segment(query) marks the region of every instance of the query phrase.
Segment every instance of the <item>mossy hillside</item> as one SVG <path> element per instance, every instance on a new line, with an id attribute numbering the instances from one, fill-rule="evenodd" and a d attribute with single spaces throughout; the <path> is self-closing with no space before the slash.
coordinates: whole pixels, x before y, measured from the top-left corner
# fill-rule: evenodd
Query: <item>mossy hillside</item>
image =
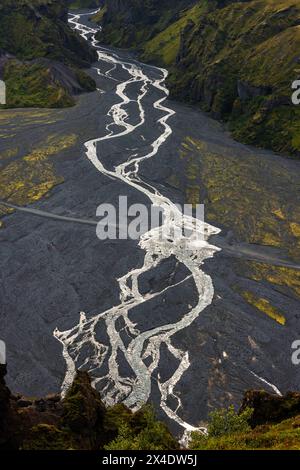
<path id="1" fill-rule="evenodd" d="M 74 105 L 74 100 L 63 87 L 51 80 L 50 71 L 44 66 L 37 64 L 33 64 L 23 63 L 11 60 L 6 63 L 4 74 L 4 80 L 6 81 L 7 93 L 7 107 L 62 107 Z"/>
<path id="2" fill-rule="evenodd" d="M 182 52 L 174 74 L 171 78 L 171 86 L 176 96 L 185 95 L 186 99 L 200 102 L 204 109 L 211 112 L 218 118 L 230 120 L 230 125 L 235 137 L 244 142 L 253 144 L 296 155 L 300 153 L 299 140 L 300 118 L 299 108 L 292 106 L 290 98 L 292 81 L 297 78 L 297 67 L 300 33 L 300 5 L 292 0 L 278 1 L 264 0 L 231 5 L 208 15 L 183 39 Z M 239 91 L 239 83 L 244 87 L 244 92 Z M 181 72 L 187 69 L 187 74 Z"/>
<path id="3" fill-rule="evenodd" d="M 300 396 L 298 392 L 290 392 L 283 396 L 272 395 L 262 390 L 258 391 L 249 391 L 245 393 L 241 406 L 237 414 L 232 406 L 227 409 L 216 410 L 210 413 L 210 418 L 208 424 L 208 435 L 204 436 L 197 432 L 192 433 L 192 440 L 190 444 L 190 449 L 195 450 L 300 450 L 300 416 L 299 414 L 300 404 L 299 400 Z"/>
<path id="4" fill-rule="evenodd" d="M 251 292 L 247 291 L 242 293 L 243 296 L 246 301 L 251 305 L 261 312 L 267 315 L 278 323 L 283 326 L 286 324 L 286 319 L 282 312 L 280 311 L 272 305 L 270 300 L 262 298 L 257 297 Z"/>
<path id="5" fill-rule="evenodd" d="M 206 216 L 207 220 L 234 232 L 238 238 L 252 244 L 264 245 L 284 249 L 290 255 L 291 259 L 300 260 L 300 237 L 296 227 L 300 215 L 297 195 L 299 188 L 297 174 L 293 174 L 280 164 L 271 165 L 258 155 L 247 153 L 247 158 L 240 155 L 238 150 L 231 149 L 215 144 L 213 149 L 206 142 L 190 137 L 186 137 L 179 150 L 179 157 L 184 166 L 186 181 L 182 188 L 186 195 L 186 202 L 194 203 L 190 196 L 191 188 L 195 198 L 205 204 Z M 285 187 L 290 187 L 290 192 L 286 194 Z"/>
<path id="6" fill-rule="evenodd" d="M 0 50 L 5 52 L 1 73 L 7 85 L 7 105 L 2 107 L 63 107 L 75 105 L 74 94 L 84 91 L 93 91 L 96 87 L 95 82 L 79 67 L 88 66 L 95 57 L 95 52 L 75 33 L 70 29 L 67 23 L 67 9 L 65 3 L 54 0 L 4 0 L 0 6 Z M 7 54 L 16 59 L 8 59 Z M 60 68 L 59 73 L 53 69 Z"/>
<path id="7" fill-rule="evenodd" d="M 67 7 L 65 1 L 51 0 L 2 0 L 0 7 L 0 49 L 12 54 L 21 60 L 29 60 L 40 57 L 44 57 L 70 64 L 82 66 L 88 66 L 91 61 L 95 59 L 95 52 L 67 25 Z"/>
<path id="8" fill-rule="evenodd" d="M 166 4 L 160 6 L 160 16 L 157 20 L 146 11 L 142 14 L 137 6 L 138 2 L 124 1 L 129 11 L 112 16 L 113 2 L 106 2 L 107 13 L 103 15 L 103 32 L 98 36 L 108 42 L 121 46 L 138 48 L 141 52 L 143 60 L 167 65 L 170 71 L 169 86 L 174 97 L 200 104 L 203 110 L 210 112 L 216 118 L 229 121 L 231 130 L 236 138 L 247 144 L 253 144 L 287 154 L 296 156 L 300 155 L 300 109 L 291 104 L 291 83 L 299 77 L 300 13 L 300 3 L 296 0 L 252 0 L 244 2 L 236 1 L 201 1 L 185 4 L 178 2 L 174 14 L 170 16 L 170 6 Z M 126 21 L 126 17 L 134 18 L 140 13 L 141 17 L 134 22 L 135 28 L 134 33 Z"/>
<path id="9" fill-rule="evenodd" d="M 15 159 L 11 156 L 11 161 L 8 159 L 3 162 L 3 167 L 0 174 L 0 199 L 4 201 L 23 206 L 39 200 L 43 197 L 55 186 L 63 182 L 63 178 L 55 172 L 55 158 L 61 152 L 67 150 L 75 145 L 77 140 L 75 135 L 71 134 L 60 137 L 56 136 L 50 136 L 47 142 L 41 147 L 34 149 L 30 154 L 26 155 L 19 159 Z M 0 216 L 8 213 L 12 210 L 0 205 Z"/>
<path id="10" fill-rule="evenodd" d="M 172 66 L 176 63 L 176 59 L 179 52 L 181 40 L 181 33 L 190 22 L 191 25 L 199 20 L 201 14 L 208 10 L 207 2 L 199 2 L 191 8 L 186 9 L 178 13 L 178 17 L 177 21 L 172 22 L 168 27 L 143 44 L 143 48 L 142 59 L 146 61 L 153 61 L 158 62 L 164 65 Z"/>
<path id="11" fill-rule="evenodd" d="M 276 425 L 262 425 L 251 431 L 246 433 L 236 433 L 220 437 L 214 437 L 204 438 L 200 436 L 194 436 L 193 440 L 190 447 L 193 450 L 300 450 L 300 415 L 295 418 L 293 418 Z"/>
<path id="12" fill-rule="evenodd" d="M 101 24 L 103 20 L 105 13 L 106 15 L 107 9 L 106 5 L 104 5 L 97 13 L 92 16 L 91 15 L 91 20 L 96 23 L 99 24 Z"/>
<path id="13" fill-rule="evenodd" d="M 105 27 L 98 36 L 101 41 L 117 46 L 135 48 L 140 48 L 146 42 L 165 29 L 170 25 L 179 19 L 179 15 L 182 10 L 196 3 L 195 0 L 178 0 L 175 2 L 172 0 L 147 0 L 142 2 L 141 0 L 106 0 L 104 3 L 105 12 L 100 19 L 104 23 Z"/>
<path id="14" fill-rule="evenodd" d="M 278 289 L 283 288 L 287 290 L 291 296 L 296 296 L 300 297 L 300 274 L 299 270 L 288 268 L 275 266 L 271 266 L 266 264 L 251 262 L 247 263 L 247 271 L 246 273 L 249 278 L 259 282 L 263 281 L 275 285 Z"/>

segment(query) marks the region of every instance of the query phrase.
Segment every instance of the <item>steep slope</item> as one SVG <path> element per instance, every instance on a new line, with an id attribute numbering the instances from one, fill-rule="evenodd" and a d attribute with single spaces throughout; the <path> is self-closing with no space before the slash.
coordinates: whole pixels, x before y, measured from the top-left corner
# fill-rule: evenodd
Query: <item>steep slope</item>
<path id="1" fill-rule="evenodd" d="M 0 48 L 12 54 L 21 60 L 29 60 L 40 57 L 44 57 L 70 64 L 81 66 L 88 66 L 91 60 L 95 59 L 95 54 L 77 34 L 70 29 L 67 23 L 67 16 L 68 10 L 65 2 L 58 0 L 2 0 L 0 7 Z"/>
<path id="2" fill-rule="evenodd" d="M 132 47 L 139 50 L 143 60 L 154 62 L 168 66 L 170 73 L 169 86 L 174 97 L 197 103 L 216 118 L 228 121 L 234 136 L 241 141 L 295 155 L 300 155 L 300 109 L 291 104 L 291 84 L 299 77 L 300 13 L 300 3 L 296 0 L 278 0 L 212 1 L 201 0 L 192 2 L 177 1 L 174 9 L 167 0 L 161 2 L 149 1 L 149 7 L 153 14 L 143 7 L 143 1 L 124 0 L 117 2 L 107 0 L 102 16 L 103 32 L 98 35 L 100 40 L 119 46 Z"/>
<path id="3" fill-rule="evenodd" d="M 0 74 L 7 83 L 7 106 L 67 106 L 74 103 L 72 95 L 82 91 L 89 91 L 96 88 L 94 82 L 79 69 L 83 67 L 88 67 L 95 58 L 95 52 L 80 38 L 70 29 L 67 23 L 67 8 L 65 3 L 57 0 L 2 0 L 0 7 Z"/>
<path id="4" fill-rule="evenodd" d="M 294 392 L 281 397 L 270 394 L 264 391 L 248 391 L 245 395 L 240 409 L 238 415 L 235 414 L 233 409 L 216 411 L 211 414 L 211 419 L 208 426 L 209 436 L 203 436 L 198 433 L 194 433 L 190 447 L 194 450 L 300 450 L 300 393 Z"/>
<path id="5" fill-rule="evenodd" d="M 177 0 L 175 3 L 174 0 L 148 0 L 144 1 L 138 0 L 105 0 L 103 10 L 100 19 L 103 17 L 104 28 L 101 36 L 101 40 L 108 43 L 123 47 L 138 47 L 165 29 L 171 24 L 178 20 L 180 11 L 194 4 L 196 0 Z"/>

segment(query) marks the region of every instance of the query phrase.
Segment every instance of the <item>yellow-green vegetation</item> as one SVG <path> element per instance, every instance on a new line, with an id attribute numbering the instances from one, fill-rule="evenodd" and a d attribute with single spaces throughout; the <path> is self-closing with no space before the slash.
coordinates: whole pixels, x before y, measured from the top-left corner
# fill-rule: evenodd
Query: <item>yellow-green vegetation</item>
<path id="1" fill-rule="evenodd" d="M 108 410 L 106 418 L 104 420 L 104 424 L 109 429 L 117 427 L 118 436 L 108 444 L 104 446 L 104 450 L 139 450 L 143 449 L 152 450 L 165 450 L 178 449 L 179 445 L 169 431 L 166 425 L 156 419 L 154 411 L 151 406 L 145 406 L 135 414 L 130 413 L 123 405 L 117 405 L 113 408 Z"/>
<path id="2" fill-rule="evenodd" d="M 2 161 L 10 159 L 18 155 L 19 149 L 17 148 L 10 148 L 2 152 L 0 152 L 0 161 Z"/>
<path id="3" fill-rule="evenodd" d="M 240 414 L 236 413 L 234 407 L 231 406 L 227 409 L 215 410 L 209 414 L 209 421 L 207 429 L 207 435 L 197 432 L 192 432 L 192 440 L 190 445 L 190 449 L 195 450 L 206 450 L 211 448 L 215 440 L 219 442 L 220 439 L 229 437 L 238 433 L 247 433 L 251 431 L 249 421 L 253 413 L 252 408 L 247 408 L 242 412 Z"/>
<path id="4" fill-rule="evenodd" d="M 260 263 L 252 262 L 248 262 L 247 265 L 248 266 L 247 275 L 252 279 L 258 282 L 266 281 L 277 286 L 281 286 L 287 288 L 295 295 L 300 297 L 300 271 L 298 270 L 284 267 L 272 266 Z"/>
<path id="5" fill-rule="evenodd" d="M 55 186 L 63 182 L 63 178 L 56 174 L 55 169 L 55 162 L 53 158 L 61 152 L 75 145 L 77 139 L 75 135 L 72 134 L 61 137 L 50 137 L 44 146 L 33 150 L 30 154 L 9 163 L 1 169 L 0 176 L 0 199 L 19 205 L 27 205 L 40 199 L 44 196 Z M 0 216 L 11 211 L 3 206 L 0 209 Z"/>
<path id="6" fill-rule="evenodd" d="M 200 195 L 205 205 L 205 220 L 234 231 L 239 238 L 250 243 L 279 247 L 286 250 L 294 260 L 300 260 L 299 225 L 295 221 L 300 219 L 297 195 L 299 191 L 298 177 L 280 165 L 276 166 L 276 161 L 271 165 L 258 156 L 249 153 L 245 156 L 215 144 L 212 151 L 205 142 L 187 136 L 180 149 L 179 154 L 180 159 L 185 165 L 185 175 L 187 180 L 183 186 L 186 196 L 186 202 L 193 203 L 193 193 L 197 199 Z M 289 290 L 292 295 L 300 297 L 300 270 L 254 262 L 246 262 L 242 264 L 245 271 L 245 276 L 258 282 L 263 281 Z M 285 314 L 278 309 L 267 299 L 261 299 L 248 292 L 246 301 L 282 325 L 286 322 Z M 189 189 L 194 186 L 194 193 Z M 289 187 L 289 193 L 284 189 Z"/>
<path id="7" fill-rule="evenodd" d="M 179 52 L 181 33 L 183 29 L 187 26 L 189 21 L 197 22 L 200 18 L 200 15 L 207 9 L 206 2 L 198 2 L 196 5 L 189 9 L 179 12 L 179 19 L 144 44 L 142 56 L 143 60 L 151 61 L 155 60 L 165 65 L 172 66 L 176 61 L 177 56 Z"/>
<path id="8" fill-rule="evenodd" d="M 139 50 L 143 60 L 155 61 L 168 66 L 170 73 L 169 86 L 174 97 L 197 103 L 215 117 L 229 122 L 230 128 L 236 138 L 246 143 L 268 148 L 294 156 L 300 156 L 300 108 L 291 104 L 291 83 L 299 77 L 300 15 L 300 5 L 298 0 L 251 0 L 244 2 L 234 0 L 227 2 L 220 0 L 179 0 L 175 3 L 165 0 L 158 2 L 151 0 L 147 2 L 123 0 L 117 10 L 115 3 L 106 0 L 105 5 L 106 9 L 99 20 L 103 23 L 103 30 L 99 35 L 100 40 L 119 46 L 131 47 Z"/>
<path id="9" fill-rule="evenodd" d="M 80 449 L 93 450 L 105 449 L 110 450 L 138 450 L 142 449 L 153 450 L 172 450 L 180 447 L 164 423 L 158 421 L 151 406 L 144 405 L 138 412 L 134 413 L 124 406 L 120 404 L 110 408 L 105 408 L 97 391 L 92 388 L 90 378 L 86 372 L 78 372 L 73 384 L 68 391 L 64 400 L 60 403 L 59 416 L 52 415 L 52 421 L 50 425 L 42 422 L 26 430 L 21 448 L 25 450 L 76 450 Z M 26 409 L 19 412 L 26 420 L 26 414 L 31 412 Z"/>
<path id="10" fill-rule="evenodd" d="M 192 440 L 190 445 L 190 449 L 195 450 L 300 450 L 300 430 L 299 397 L 299 393 L 290 393 L 282 397 L 278 397 L 268 394 L 263 391 L 249 391 L 245 394 L 242 406 L 237 414 L 232 406 L 227 409 L 216 410 L 210 414 L 208 426 L 208 435 L 204 436 L 196 432 L 192 434 Z"/>
<path id="11" fill-rule="evenodd" d="M 9 60 L 5 68 L 4 78 L 6 82 L 7 90 L 7 107 L 62 107 L 74 105 L 74 100 L 65 89 L 58 83 L 52 80 L 50 69 L 40 64 L 33 64 L 31 65 L 27 63 L 23 64 L 13 60 Z"/>
<path id="12" fill-rule="evenodd" d="M 276 308 L 272 305 L 268 299 L 260 298 L 256 297 L 252 292 L 246 291 L 242 293 L 242 295 L 247 302 L 252 306 L 253 306 L 261 312 L 262 312 L 267 315 L 278 323 L 283 326 L 286 324 L 286 319 L 284 315 Z"/>
<path id="13" fill-rule="evenodd" d="M 7 105 L 1 107 L 63 107 L 70 106 L 75 103 L 72 95 L 82 91 L 93 91 L 96 87 L 95 82 L 79 68 L 89 65 L 96 57 L 95 53 L 79 35 L 72 31 L 67 22 L 67 11 L 66 4 L 57 0 L 1 0 L 0 11 L 0 50 L 6 54 L 2 59 L 1 71 L 7 86 Z"/>
<path id="14" fill-rule="evenodd" d="M 96 23 L 101 23 L 103 19 L 104 14 L 108 11 L 107 10 L 106 6 L 104 6 L 95 14 L 91 17 L 92 21 L 94 21 Z"/>
<path id="15" fill-rule="evenodd" d="M 69 433 L 63 430 L 57 428 L 56 426 L 48 424 L 39 424 L 32 427 L 29 434 L 22 447 L 22 450 L 73 450 L 77 448 L 77 443 L 73 436 Z"/>
<path id="16" fill-rule="evenodd" d="M 79 66 L 87 66 L 91 60 L 95 57 L 95 53 L 88 46 L 85 41 L 69 28 L 67 21 L 67 10 L 66 3 L 56 0 L 1 0 L 0 11 L 0 49 L 14 55 L 21 60 L 28 60 L 43 57 L 60 61 L 66 63 Z"/>
<path id="17" fill-rule="evenodd" d="M 194 435 L 192 443 L 190 448 L 194 450 L 300 450 L 300 416 L 283 421 L 278 424 L 265 425 L 259 426 L 252 430 L 248 430 L 247 432 L 237 432 L 227 435 L 215 437 L 202 438 Z"/>
<path id="18" fill-rule="evenodd" d="M 233 230 L 242 239 L 250 243 L 285 248 L 293 259 L 300 259 L 300 244 L 297 221 L 300 217 L 299 208 L 297 202 L 297 194 L 299 190 L 299 183 L 295 175 L 281 166 L 275 164 L 271 165 L 256 155 L 250 153 L 242 158 L 238 153 L 214 144 L 213 151 L 209 149 L 205 142 L 187 137 L 183 143 L 180 152 L 180 158 L 187 163 L 185 171 L 188 181 L 186 190 L 188 195 L 190 186 L 195 184 L 195 178 L 201 178 L 202 183 L 199 182 L 198 194 L 201 189 L 201 184 L 205 189 L 203 201 L 206 209 L 206 218 L 211 221 L 216 221 L 220 224 Z M 283 189 L 289 187 L 288 195 Z"/>
<path id="19" fill-rule="evenodd" d="M 180 445 L 164 423 L 158 421 L 151 405 L 145 405 L 138 411 L 134 413 L 122 403 L 109 408 L 105 407 L 97 391 L 91 386 L 91 379 L 86 371 L 78 371 L 72 384 L 63 399 L 58 395 L 51 395 L 40 400 L 26 399 L 29 405 L 18 407 L 19 398 L 10 394 L 3 379 L 3 369 L 0 368 L 0 392 L 2 399 L 3 416 L 7 428 L 1 433 L 1 445 L 3 450 L 119 450 L 167 450 L 178 450 Z M 197 432 L 192 433 L 192 439 L 189 447 L 193 450 L 265 449 L 300 450 L 300 394 L 292 391 L 284 396 L 271 395 L 263 391 L 246 391 L 238 413 L 233 407 L 218 409 L 210 413 L 207 426 L 208 435 L 203 435 Z"/>
<path id="20" fill-rule="evenodd" d="M 185 190 L 186 203 L 191 204 L 195 206 L 201 202 L 200 185 L 200 180 L 201 170 L 200 159 L 195 158 L 195 156 L 191 149 L 190 145 L 194 145 L 194 141 L 189 137 L 187 137 L 186 141 L 182 143 L 182 147 L 179 153 L 180 159 L 184 161 L 186 165 L 186 170 L 185 174 L 188 181 Z"/>
<path id="21" fill-rule="evenodd" d="M 100 16 L 100 22 L 104 23 L 105 27 L 99 37 L 102 41 L 122 47 L 129 47 L 140 48 L 147 42 L 179 20 L 182 13 L 182 8 L 187 8 L 195 4 L 195 0 L 165 0 L 149 0 L 145 1 L 137 0 L 123 0 L 117 3 L 106 0 L 104 3 L 103 12 Z M 170 33 L 173 38 L 178 41 L 177 33 L 180 34 L 180 26 L 185 24 L 183 19 L 183 23 L 179 22 L 178 26 L 173 30 L 168 31 L 167 38 Z M 204 0 L 200 3 L 206 3 L 207 0 Z M 156 53 L 154 50 L 155 42 L 152 50 Z M 162 37 L 163 42 L 166 39 Z"/>
<path id="22" fill-rule="evenodd" d="M 72 90 L 68 89 L 64 83 L 62 77 L 60 81 L 55 75 L 55 65 L 48 61 L 34 62 L 36 61 L 23 63 L 16 60 L 8 60 L 5 65 L 4 70 L 4 79 L 6 83 L 7 91 L 7 104 L 0 106 L 1 108 L 38 107 L 58 108 L 71 106 L 75 104 L 75 99 L 71 94 Z M 77 87 L 83 91 L 93 91 L 97 88 L 94 81 L 91 77 L 81 70 L 76 68 L 73 69 L 64 67 L 64 72 L 75 84 L 77 81 Z"/>

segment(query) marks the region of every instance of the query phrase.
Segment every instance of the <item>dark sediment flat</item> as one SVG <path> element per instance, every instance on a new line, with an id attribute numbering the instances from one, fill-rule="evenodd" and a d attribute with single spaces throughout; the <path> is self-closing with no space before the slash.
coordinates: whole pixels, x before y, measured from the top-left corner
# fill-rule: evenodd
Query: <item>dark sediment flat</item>
<path id="1" fill-rule="evenodd" d="M 221 159 L 225 169 L 234 161 L 238 172 L 231 177 L 238 181 L 246 166 L 250 185 L 242 185 L 240 197 L 251 210 L 251 218 L 262 217 L 260 209 L 271 195 L 276 197 L 276 205 L 285 209 L 285 221 L 297 224 L 295 194 L 299 188 L 299 162 L 247 147 L 232 140 L 219 124 L 194 108 L 170 101 L 167 105 L 176 111 L 176 115 L 169 120 L 174 133 L 162 147 L 157 157 L 142 164 L 140 175 L 175 202 L 187 202 L 188 187 L 199 185 L 199 192 L 207 207 L 207 221 L 222 229 L 221 237 L 214 240 L 224 249 L 211 260 L 206 261 L 204 271 L 211 275 L 215 288 L 214 302 L 203 311 L 196 322 L 173 339 L 178 348 L 189 351 L 191 366 L 177 386 L 184 407 L 183 416 L 186 421 L 196 424 L 214 407 L 239 402 L 244 391 L 251 388 L 271 389 L 259 376 L 283 392 L 300 387 L 300 369 L 291 363 L 291 343 L 300 337 L 300 306 L 298 278 L 299 261 L 296 238 L 282 231 L 279 245 L 266 248 L 267 242 L 251 241 L 252 224 L 247 225 L 247 214 L 241 215 L 241 220 L 227 218 L 213 199 L 209 200 L 209 185 L 219 185 L 221 197 L 224 193 L 215 175 L 223 169 L 218 166 Z M 8 382 L 12 390 L 35 396 L 59 391 L 66 370 L 61 346 L 52 336 L 54 329 L 66 330 L 78 323 L 79 311 L 85 311 L 88 317 L 117 304 L 119 295 L 117 279 L 142 263 L 143 254 L 135 241 L 99 241 L 93 225 L 53 219 L 28 212 L 17 211 L 3 217 L 4 226 L 0 229 L 1 273 L 0 336 L 7 344 L 9 370 Z M 0 120 L 0 134 L 13 135 L 0 140 L 0 154 L 17 144 L 19 148 L 15 162 L 52 135 L 76 134 L 76 145 L 59 153 L 54 159 L 55 170 L 64 180 L 39 201 L 31 204 L 28 208 L 72 219 L 96 220 L 96 209 L 102 202 L 117 203 L 119 195 L 128 195 L 129 201 L 149 203 L 139 193 L 117 181 L 102 176 L 85 157 L 83 143 L 104 134 L 111 105 L 119 100 L 115 93 L 116 82 L 94 74 L 99 88 L 104 91 L 81 96 L 75 108 L 49 111 L 47 120 L 35 117 L 33 110 L 5 111 L 7 118 Z M 159 295 L 143 308 L 139 307 L 131 312 L 133 322 L 141 319 L 140 329 L 178 319 L 187 304 L 194 305 L 194 284 L 188 280 L 162 300 Z M 185 274 L 170 263 L 143 279 L 144 291 L 154 292 L 172 276 L 177 283 Z M 284 326 L 245 300 L 243 293 L 250 291 L 258 299 L 266 299 L 287 319 Z M 117 141 L 103 147 L 103 161 L 108 165 L 111 158 L 115 162 L 133 143 L 130 136 L 122 139 L 122 149 Z M 155 139 L 157 111 L 148 108 L 147 125 L 141 131 L 146 143 Z M 224 211 L 236 211 L 238 182 L 235 191 L 227 191 Z M 161 376 L 167 378 L 173 363 L 166 352 L 162 352 L 166 360 L 162 365 Z M 259 191 L 251 185 L 251 177 L 258 174 L 261 188 L 273 187 L 273 192 Z M 252 262 L 259 262 L 259 256 L 264 267 L 264 274 L 254 276 Z M 190 175 L 190 161 L 199 163 L 196 183 Z M 283 274 L 278 269 L 289 269 L 290 286 L 282 279 Z M 186 141 L 189 147 L 187 159 L 182 154 Z M 152 398 L 157 401 L 157 391 L 154 383 Z"/>

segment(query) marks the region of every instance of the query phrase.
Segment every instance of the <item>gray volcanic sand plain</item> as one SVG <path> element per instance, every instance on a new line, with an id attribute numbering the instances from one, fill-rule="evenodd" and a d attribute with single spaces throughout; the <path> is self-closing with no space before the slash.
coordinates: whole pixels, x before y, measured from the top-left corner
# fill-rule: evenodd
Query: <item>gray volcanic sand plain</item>
<path id="1" fill-rule="evenodd" d="M 247 147 L 232 140 L 220 125 L 195 108 L 169 100 L 167 105 L 177 113 L 169 120 L 173 133 L 154 158 L 143 163 L 139 174 L 175 202 L 182 203 L 198 200 L 205 203 L 206 221 L 222 229 L 221 235 L 210 241 L 224 248 L 212 259 L 206 261 L 203 270 L 212 277 L 215 290 L 213 303 L 202 312 L 192 326 L 180 332 L 172 340 L 179 349 L 189 351 L 191 366 L 175 388 L 183 404 L 181 415 L 186 421 L 195 424 L 205 418 L 211 409 L 231 403 L 238 404 L 245 390 L 255 388 L 273 389 L 266 382 L 274 385 L 282 392 L 300 387 L 300 369 L 291 363 L 291 343 L 300 337 L 300 319 L 299 237 L 296 232 L 299 202 L 299 163 L 268 152 Z M 8 383 L 12 390 L 33 397 L 59 391 L 65 374 L 65 366 L 61 345 L 53 336 L 54 329 L 66 330 L 76 325 L 83 310 L 89 318 L 120 302 L 117 279 L 143 263 L 143 253 L 133 240 L 100 241 L 96 236 L 95 226 L 53 219 L 19 211 L 2 216 L 3 225 L 0 229 L 1 264 L 0 337 L 7 342 L 8 364 Z M 117 204 L 119 195 L 127 195 L 130 203 L 150 203 L 140 193 L 117 181 L 101 175 L 86 157 L 83 144 L 86 140 L 106 134 L 105 127 L 112 119 L 106 115 L 112 104 L 120 101 L 115 92 L 116 82 L 90 71 L 103 93 L 96 92 L 80 96 L 75 108 L 47 111 L 47 117 L 35 117 L 35 110 L 0 110 L 0 153 L 2 170 L 44 144 L 50 136 L 76 135 L 76 143 L 52 157 L 55 173 L 64 179 L 38 201 L 31 203 L 28 207 L 63 216 L 97 221 L 96 208 L 103 202 Z M 129 317 L 138 323 L 141 330 L 178 320 L 181 314 L 196 301 L 194 283 L 188 280 L 177 287 L 132 310 Z M 129 136 L 103 144 L 101 159 L 106 166 L 123 160 L 127 148 L 137 147 L 144 150 L 161 133 L 156 121 L 162 114 L 152 108 L 153 96 L 144 103 L 146 110 L 146 124 L 141 131 L 142 138 L 135 141 Z M 154 293 L 186 276 L 173 259 L 141 279 L 141 290 Z M 161 350 L 160 378 L 167 379 L 174 368 L 174 358 Z M 154 376 L 151 400 L 159 404 L 157 384 Z M 16 146 L 18 152 L 8 160 L 1 157 Z M 274 319 L 274 311 L 285 318 L 285 324 Z M 280 213 L 269 216 L 281 208 L 284 212 L 283 219 Z M 124 71 L 119 71 L 118 79 L 124 80 Z M 15 202 L 13 192 L 6 201 Z M 133 124 L 135 108 L 131 108 Z M 259 255 L 263 256 L 263 263 L 258 262 Z"/>

